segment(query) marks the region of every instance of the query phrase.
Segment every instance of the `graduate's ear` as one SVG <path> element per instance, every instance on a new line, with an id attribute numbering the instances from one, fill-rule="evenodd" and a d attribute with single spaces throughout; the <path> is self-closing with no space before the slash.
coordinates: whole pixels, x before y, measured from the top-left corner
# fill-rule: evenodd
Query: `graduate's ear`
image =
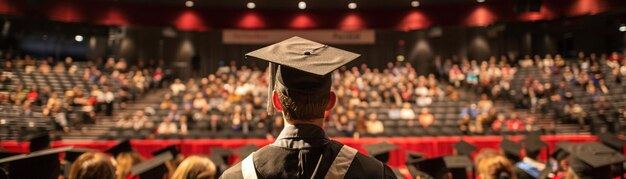
<path id="1" fill-rule="evenodd" d="M 278 111 L 281 112 L 283 111 L 283 108 L 280 102 L 277 91 L 273 91 L 273 94 L 272 99 L 274 108 Z"/>
<path id="2" fill-rule="evenodd" d="M 337 100 L 335 93 L 332 91 L 331 90 L 329 97 L 330 98 L 327 106 L 325 110 L 328 111 L 332 109 L 335 105 Z"/>

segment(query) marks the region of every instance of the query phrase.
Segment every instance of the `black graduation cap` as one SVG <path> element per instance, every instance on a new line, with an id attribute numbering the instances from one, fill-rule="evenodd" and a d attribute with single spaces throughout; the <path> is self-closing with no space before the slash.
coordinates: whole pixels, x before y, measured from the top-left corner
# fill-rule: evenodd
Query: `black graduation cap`
<path id="1" fill-rule="evenodd" d="M 413 160 L 413 161 L 417 160 L 421 160 L 421 159 L 425 158 L 425 155 L 421 153 L 412 151 L 406 151 L 406 160 L 409 161 Z"/>
<path id="2" fill-rule="evenodd" d="M 423 160 L 415 161 L 407 161 L 407 167 L 412 176 L 415 177 L 423 175 L 424 172 L 428 175 L 425 177 L 430 177 L 434 179 L 440 179 L 447 178 L 449 170 L 446 166 L 446 163 L 443 157 L 438 157 L 436 158 L 432 158 Z"/>
<path id="3" fill-rule="evenodd" d="M 566 158 L 569 154 L 566 149 L 569 147 L 570 147 L 571 143 L 565 142 L 558 142 L 556 145 L 555 149 L 550 156 L 558 161 L 560 161 Z"/>
<path id="4" fill-rule="evenodd" d="M 268 114 L 273 116 L 274 110 L 271 98 L 275 85 L 280 86 L 289 94 L 294 93 L 306 95 L 309 94 L 318 94 L 324 92 L 330 92 L 331 80 L 329 73 L 351 61 L 359 57 L 360 55 L 299 37 L 295 36 L 288 39 L 251 52 L 246 54 L 246 57 L 251 57 L 270 62 L 269 68 L 270 72 L 270 80 L 268 92 Z"/>
<path id="5" fill-rule="evenodd" d="M 387 163 L 389 159 L 389 152 L 398 148 L 398 146 L 393 144 L 387 143 L 389 142 L 384 141 L 379 143 L 365 145 L 364 147 L 368 152 L 369 155 L 375 158 L 384 163 Z"/>
<path id="6" fill-rule="evenodd" d="M 521 144 L 514 142 L 510 140 L 505 137 L 503 137 L 502 142 L 501 140 L 500 146 L 506 158 L 513 161 L 514 163 L 520 160 L 520 151 L 522 147 Z"/>
<path id="7" fill-rule="evenodd" d="M 163 178 L 164 175 L 168 172 L 168 168 L 165 164 L 166 162 L 171 160 L 174 158 L 171 152 L 165 152 L 162 154 L 158 155 L 151 159 L 138 164 L 131 169 L 131 175 L 134 176 L 138 176 L 142 179 Z"/>
<path id="8" fill-rule="evenodd" d="M 235 151 L 241 160 L 242 160 L 246 157 L 253 152 L 260 148 L 255 145 L 251 144 L 249 144 L 244 146 L 243 146 L 239 148 Z"/>
<path id="9" fill-rule="evenodd" d="M 471 153 L 477 149 L 475 146 L 463 140 L 461 140 L 453 145 L 453 146 L 456 151 L 457 155 L 471 155 Z"/>
<path id="10" fill-rule="evenodd" d="M 544 147 L 548 146 L 548 144 L 542 141 L 539 137 L 528 136 L 522 141 L 525 145 L 525 147 L 524 148 L 527 153 L 533 153 L 538 152 Z"/>
<path id="11" fill-rule="evenodd" d="M 50 135 L 46 132 L 47 133 L 43 133 L 37 134 L 33 136 L 29 139 L 29 148 L 30 152 L 33 152 L 49 148 L 50 146 L 51 138 L 50 140 Z"/>
<path id="12" fill-rule="evenodd" d="M 155 156 L 168 152 L 172 154 L 172 156 L 176 157 L 177 156 L 181 153 L 180 152 L 177 147 L 177 145 L 171 145 L 166 147 L 153 152 L 152 153 L 153 156 Z"/>
<path id="13" fill-rule="evenodd" d="M 27 178 L 50 179 L 56 179 L 61 172 L 60 167 L 59 157 L 59 153 L 63 153 L 73 148 L 71 147 L 63 147 L 57 148 L 48 149 L 32 152 L 28 154 L 22 154 L 4 158 L 0 160 L 0 164 L 8 164 L 8 174 L 9 178 Z"/>
<path id="14" fill-rule="evenodd" d="M 618 151 L 623 151 L 624 145 L 626 145 L 626 140 L 619 138 L 617 135 L 609 133 L 602 133 L 597 135 L 601 142 L 606 145 Z"/>
<path id="15" fill-rule="evenodd" d="M 621 164 L 626 161 L 626 157 L 622 154 L 600 143 L 596 142 L 585 142 L 587 143 L 572 144 L 564 149 L 574 157 L 569 157 L 569 162 L 570 166 L 578 177 L 582 179 L 593 178 L 611 178 L 611 165 L 617 164 Z"/>
<path id="16" fill-rule="evenodd" d="M 467 179 L 468 177 L 467 171 L 469 170 L 472 171 L 474 166 L 472 161 L 471 160 L 468 156 L 445 156 L 444 159 L 446 166 L 452 174 L 452 178 L 455 179 Z"/>
<path id="17" fill-rule="evenodd" d="M 218 147 L 214 147 L 212 148 L 211 149 L 211 153 L 209 157 L 217 166 L 226 166 L 226 169 L 228 166 L 228 158 L 233 155 L 233 151 L 229 149 Z"/>
<path id="18" fill-rule="evenodd" d="M 0 159 L 2 159 L 7 157 L 16 156 L 14 155 L 19 155 L 20 153 L 11 152 L 3 151 L 1 152 L 0 153 Z"/>
<path id="19" fill-rule="evenodd" d="M 92 152 L 95 150 L 86 148 L 80 148 L 72 147 L 72 148 L 65 151 L 64 160 L 68 161 L 69 162 L 73 162 L 77 159 L 83 154 L 88 152 Z"/>
<path id="20" fill-rule="evenodd" d="M 123 140 L 116 145 L 105 151 L 107 153 L 109 153 L 113 155 L 113 157 L 118 157 L 116 156 L 123 152 L 129 152 L 133 151 L 132 144 L 131 146 L 130 140 Z"/>

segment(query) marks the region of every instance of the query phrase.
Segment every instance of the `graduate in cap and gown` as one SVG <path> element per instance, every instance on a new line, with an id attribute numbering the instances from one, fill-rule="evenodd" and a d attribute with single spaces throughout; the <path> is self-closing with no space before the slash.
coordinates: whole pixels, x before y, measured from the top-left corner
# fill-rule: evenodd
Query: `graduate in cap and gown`
<path id="1" fill-rule="evenodd" d="M 515 164 L 514 172 L 518 179 L 537 179 L 541 178 L 543 179 L 548 178 L 548 175 L 551 171 L 551 167 L 545 163 L 538 161 L 539 156 L 543 148 L 547 147 L 547 144 L 540 139 L 539 136 L 529 135 L 523 140 L 524 146 L 525 157 L 519 162 Z"/>
<path id="2" fill-rule="evenodd" d="M 223 173 L 221 178 L 319 178 L 396 178 L 393 172 L 388 166 L 374 158 L 362 154 L 353 148 L 329 139 L 324 130 L 324 112 L 331 110 L 336 101 L 335 93 L 331 91 L 332 78 L 330 73 L 336 69 L 359 57 L 360 55 L 298 37 L 293 37 L 288 39 L 246 54 L 247 57 L 254 58 L 270 62 L 269 68 L 268 113 L 273 116 L 275 109 L 281 112 L 285 121 L 285 126 L 274 143 L 263 147 L 247 156 L 240 162 Z"/>

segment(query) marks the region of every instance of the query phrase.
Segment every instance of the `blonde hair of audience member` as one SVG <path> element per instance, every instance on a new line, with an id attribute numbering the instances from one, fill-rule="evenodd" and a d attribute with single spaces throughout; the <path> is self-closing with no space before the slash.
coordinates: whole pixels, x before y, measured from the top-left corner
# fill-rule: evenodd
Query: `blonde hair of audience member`
<path id="1" fill-rule="evenodd" d="M 116 178 L 119 179 L 125 179 L 130 172 L 131 172 L 131 168 L 136 165 L 143 161 L 143 158 L 137 153 L 133 151 L 134 152 L 124 152 L 117 155 L 116 159 L 117 163 L 116 170 Z"/>
<path id="2" fill-rule="evenodd" d="M 83 154 L 72 164 L 68 178 L 71 179 L 115 179 L 115 161 L 110 157 L 103 153 L 89 152 L 84 154 Z"/>
<path id="3" fill-rule="evenodd" d="M 513 164 L 509 161 L 502 155 L 494 155 L 488 154 L 481 158 L 478 162 L 478 174 L 481 179 L 500 179 L 503 175 L 507 176 L 507 179 L 516 179 L 516 177 L 513 173 Z"/>
<path id="4" fill-rule="evenodd" d="M 209 159 L 205 157 L 197 156 L 190 156 L 183 161 L 177 168 L 172 176 L 172 179 L 214 179 L 216 174 L 216 167 L 214 163 Z"/>

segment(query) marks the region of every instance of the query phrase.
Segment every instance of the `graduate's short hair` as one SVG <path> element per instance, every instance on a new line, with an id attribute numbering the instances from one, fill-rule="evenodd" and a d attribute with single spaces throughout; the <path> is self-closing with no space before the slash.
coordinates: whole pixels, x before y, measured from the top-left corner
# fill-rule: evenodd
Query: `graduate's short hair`
<path id="1" fill-rule="evenodd" d="M 329 102 L 330 98 L 330 91 L 326 92 L 320 92 L 312 94 L 305 94 L 293 93 L 287 94 L 281 85 L 277 85 L 276 89 L 280 103 L 283 109 L 283 114 L 286 120 L 304 120 L 304 121 L 322 118 L 324 118 L 326 108 Z"/>

